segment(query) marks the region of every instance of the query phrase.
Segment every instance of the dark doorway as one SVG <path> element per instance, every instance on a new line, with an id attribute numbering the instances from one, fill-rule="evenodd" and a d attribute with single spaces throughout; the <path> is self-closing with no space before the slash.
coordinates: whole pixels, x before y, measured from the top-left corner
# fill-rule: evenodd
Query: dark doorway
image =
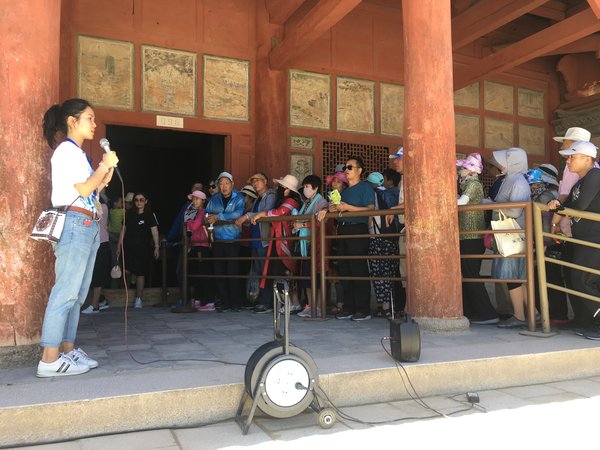
<path id="1" fill-rule="evenodd" d="M 112 149 L 116 151 L 119 157 L 119 166 L 125 185 L 125 193 L 141 191 L 147 194 L 151 200 L 152 208 L 158 218 L 160 234 L 166 234 L 185 201 L 191 185 L 197 181 L 203 182 L 206 189 L 210 180 L 214 179 L 224 168 L 224 148 L 225 136 L 169 130 L 153 129 L 113 125 L 106 125 L 106 135 Z M 108 196 L 112 199 L 122 194 L 119 181 L 114 178 L 108 189 Z"/>
<path id="2" fill-rule="evenodd" d="M 190 188 L 193 183 L 199 181 L 203 183 L 206 191 L 209 182 L 224 170 L 224 156 L 225 136 L 179 131 L 112 125 L 106 125 L 106 136 L 112 148 L 119 155 L 119 168 L 124 181 L 124 192 L 144 192 L 150 200 L 151 206 L 159 222 L 159 232 L 162 237 L 168 233 L 181 208 L 186 203 Z M 178 247 L 167 249 L 167 281 L 169 286 L 178 286 L 175 270 L 177 265 Z M 152 269 L 147 282 L 147 287 L 158 287 L 161 281 L 159 261 Z M 121 184 L 115 176 L 106 192 L 111 200 L 121 195 Z"/>

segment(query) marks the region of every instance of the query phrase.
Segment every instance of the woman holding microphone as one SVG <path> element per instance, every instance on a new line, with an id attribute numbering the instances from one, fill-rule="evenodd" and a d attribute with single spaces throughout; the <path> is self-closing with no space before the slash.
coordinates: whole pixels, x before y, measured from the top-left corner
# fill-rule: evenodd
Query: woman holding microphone
<path id="1" fill-rule="evenodd" d="M 100 212 L 98 194 L 109 183 L 118 160 L 115 152 L 103 153 L 101 162 L 93 169 L 82 149 L 84 141 L 93 139 L 96 126 L 94 110 L 86 100 L 75 98 L 53 106 L 45 113 L 43 121 L 43 133 L 49 145 L 54 151 L 51 161 L 52 171 L 52 203 L 54 207 L 65 207 L 66 219 L 60 241 L 53 245 L 55 256 L 55 282 L 50 294 L 44 317 L 40 344 L 43 348 L 42 357 L 37 369 L 37 377 L 69 376 L 85 373 L 99 364 L 74 345 L 81 307 L 87 297 L 99 242 L 99 229 L 98 220 Z"/>

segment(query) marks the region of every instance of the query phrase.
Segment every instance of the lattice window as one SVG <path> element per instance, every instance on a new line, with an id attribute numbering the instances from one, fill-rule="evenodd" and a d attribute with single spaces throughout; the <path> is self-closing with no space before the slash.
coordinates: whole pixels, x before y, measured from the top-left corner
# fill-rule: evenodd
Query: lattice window
<path id="1" fill-rule="evenodd" d="M 389 166 L 389 160 L 390 148 L 387 146 L 334 141 L 323 141 L 323 165 L 324 177 L 334 172 L 336 165 L 343 163 L 351 156 L 360 156 L 364 160 L 365 166 L 363 173 L 364 176 L 369 173 L 375 171 L 381 172 Z"/>

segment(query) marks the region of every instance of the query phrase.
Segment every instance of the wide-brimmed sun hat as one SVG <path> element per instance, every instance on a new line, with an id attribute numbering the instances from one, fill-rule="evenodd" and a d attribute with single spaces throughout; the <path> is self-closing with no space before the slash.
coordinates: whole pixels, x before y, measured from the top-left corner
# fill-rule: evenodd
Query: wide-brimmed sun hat
<path id="1" fill-rule="evenodd" d="M 259 197 L 258 196 L 254 188 L 250 185 L 247 185 L 243 187 L 240 192 L 243 194 L 247 195 L 255 199 Z"/>
<path id="2" fill-rule="evenodd" d="M 557 142 L 563 142 L 564 140 L 579 141 L 590 141 L 591 133 L 587 130 L 583 128 L 577 127 L 571 127 L 566 131 L 565 136 L 559 137 L 553 137 L 553 140 Z"/>
<path id="3" fill-rule="evenodd" d="M 288 174 L 283 177 L 279 179 L 273 179 L 273 182 L 291 190 L 299 194 L 299 193 L 298 189 L 300 185 L 299 181 L 295 176 Z"/>
<path id="4" fill-rule="evenodd" d="M 194 197 L 196 197 L 206 200 L 206 195 L 203 191 L 197 190 L 189 194 L 187 197 L 190 201 Z"/>
<path id="5" fill-rule="evenodd" d="M 336 178 L 344 183 L 344 184 L 349 185 L 349 183 L 345 174 L 343 171 L 339 171 L 332 175 L 328 175 L 326 178 L 326 184 L 330 186 L 334 178 Z"/>
<path id="6" fill-rule="evenodd" d="M 481 156 L 479 153 L 472 153 L 468 155 L 467 154 L 466 158 L 457 160 L 455 165 L 460 168 L 464 168 L 470 171 L 478 174 L 482 174 L 483 166 Z"/>

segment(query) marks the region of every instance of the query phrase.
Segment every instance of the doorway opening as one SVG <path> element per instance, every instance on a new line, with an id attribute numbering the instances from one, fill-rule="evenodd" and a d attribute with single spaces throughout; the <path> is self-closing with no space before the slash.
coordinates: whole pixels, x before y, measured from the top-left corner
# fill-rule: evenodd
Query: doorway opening
<path id="1" fill-rule="evenodd" d="M 190 132 L 116 125 L 106 125 L 106 136 L 112 148 L 119 154 L 119 168 L 123 178 L 125 192 L 143 192 L 148 196 L 152 209 L 156 216 L 159 224 L 159 232 L 161 236 L 166 235 L 169 231 L 182 206 L 186 203 L 191 185 L 195 182 L 202 182 L 206 189 L 210 181 L 224 170 L 224 156 L 226 136 Z M 113 199 L 121 195 L 121 184 L 115 176 L 107 189 L 108 198 Z M 169 270 L 168 277 L 169 286 L 177 286 L 173 265 L 177 264 L 168 257 Z M 160 272 L 155 268 L 151 277 L 153 287 L 160 283 Z"/>

